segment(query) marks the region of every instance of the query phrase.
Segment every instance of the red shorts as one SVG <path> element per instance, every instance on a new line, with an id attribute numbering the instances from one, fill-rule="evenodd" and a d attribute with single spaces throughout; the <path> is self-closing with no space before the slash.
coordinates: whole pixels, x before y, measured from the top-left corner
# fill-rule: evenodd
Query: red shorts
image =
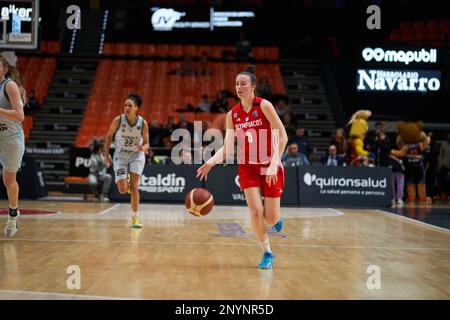
<path id="1" fill-rule="evenodd" d="M 240 164 L 238 167 L 239 182 L 241 190 L 251 187 L 260 187 L 264 197 L 271 197 L 276 198 L 281 197 L 284 188 L 285 182 L 285 175 L 284 168 L 281 162 L 280 162 L 277 173 L 277 183 L 269 185 L 266 181 L 267 176 L 263 174 L 263 170 L 269 166 L 268 164 Z"/>

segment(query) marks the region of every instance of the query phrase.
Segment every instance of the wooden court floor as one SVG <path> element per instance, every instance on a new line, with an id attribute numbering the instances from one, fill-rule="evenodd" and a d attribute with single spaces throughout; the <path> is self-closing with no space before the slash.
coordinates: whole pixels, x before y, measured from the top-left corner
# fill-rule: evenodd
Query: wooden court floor
<path id="1" fill-rule="evenodd" d="M 129 206 L 125 204 L 111 204 L 38 201 L 21 203 L 22 209 L 49 210 L 54 214 L 22 215 L 20 230 L 12 240 L 5 239 L 3 233 L 6 216 L 0 215 L 0 299 L 241 299 L 450 299 L 450 231 L 425 224 L 384 211 L 329 208 L 282 208 L 282 214 L 285 218 L 285 227 L 280 234 L 270 232 L 271 247 L 276 257 L 274 270 L 260 270 L 256 268 L 262 253 L 252 234 L 246 207 L 228 206 L 216 206 L 208 216 L 201 218 L 190 216 L 181 205 L 146 204 L 141 206 L 142 231 L 129 228 Z M 7 203 L 0 200 L 0 208 L 7 208 Z M 81 288 L 74 287 L 77 282 Z"/>

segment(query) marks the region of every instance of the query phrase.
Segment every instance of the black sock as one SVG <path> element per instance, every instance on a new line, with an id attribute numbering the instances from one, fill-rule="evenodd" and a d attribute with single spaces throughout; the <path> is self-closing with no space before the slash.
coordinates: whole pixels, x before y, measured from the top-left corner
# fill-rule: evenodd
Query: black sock
<path id="1" fill-rule="evenodd" d="M 14 217 L 15 217 L 18 215 L 18 211 L 17 207 L 16 209 L 9 208 L 9 216 Z"/>

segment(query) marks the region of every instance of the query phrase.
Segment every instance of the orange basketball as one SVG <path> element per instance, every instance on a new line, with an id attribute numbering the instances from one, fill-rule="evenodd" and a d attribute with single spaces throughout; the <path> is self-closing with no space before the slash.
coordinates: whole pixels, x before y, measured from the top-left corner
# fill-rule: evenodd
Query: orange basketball
<path id="1" fill-rule="evenodd" d="M 211 193 L 207 190 L 203 188 L 194 188 L 186 194 L 185 201 L 185 206 L 189 213 L 196 216 L 203 216 L 208 214 L 212 209 L 214 205 L 214 199 Z"/>

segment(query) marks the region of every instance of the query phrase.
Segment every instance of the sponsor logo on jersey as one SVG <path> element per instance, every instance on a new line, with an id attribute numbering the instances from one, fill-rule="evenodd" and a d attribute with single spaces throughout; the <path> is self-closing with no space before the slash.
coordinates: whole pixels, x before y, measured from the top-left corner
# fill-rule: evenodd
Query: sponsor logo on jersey
<path id="1" fill-rule="evenodd" d="M 237 118 L 238 116 L 239 115 L 235 112 L 233 115 L 234 118 Z"/>
<path id="2" fill-rule="evenodd" d="M 246 121 L 246 122 L 238 124 L 235 125 L 236 129 L 236 130 L 245 129 L 261 126 L 263 124 L 261 119 L 254 120 L 252 121 L 248 121 L 248 117 Z"/>
<path id="3" fill-rule="evenodd" d="M 258 117 L 258 111 L 255 110 L 252 114 L 252 115 L 254 118 Z"/>

